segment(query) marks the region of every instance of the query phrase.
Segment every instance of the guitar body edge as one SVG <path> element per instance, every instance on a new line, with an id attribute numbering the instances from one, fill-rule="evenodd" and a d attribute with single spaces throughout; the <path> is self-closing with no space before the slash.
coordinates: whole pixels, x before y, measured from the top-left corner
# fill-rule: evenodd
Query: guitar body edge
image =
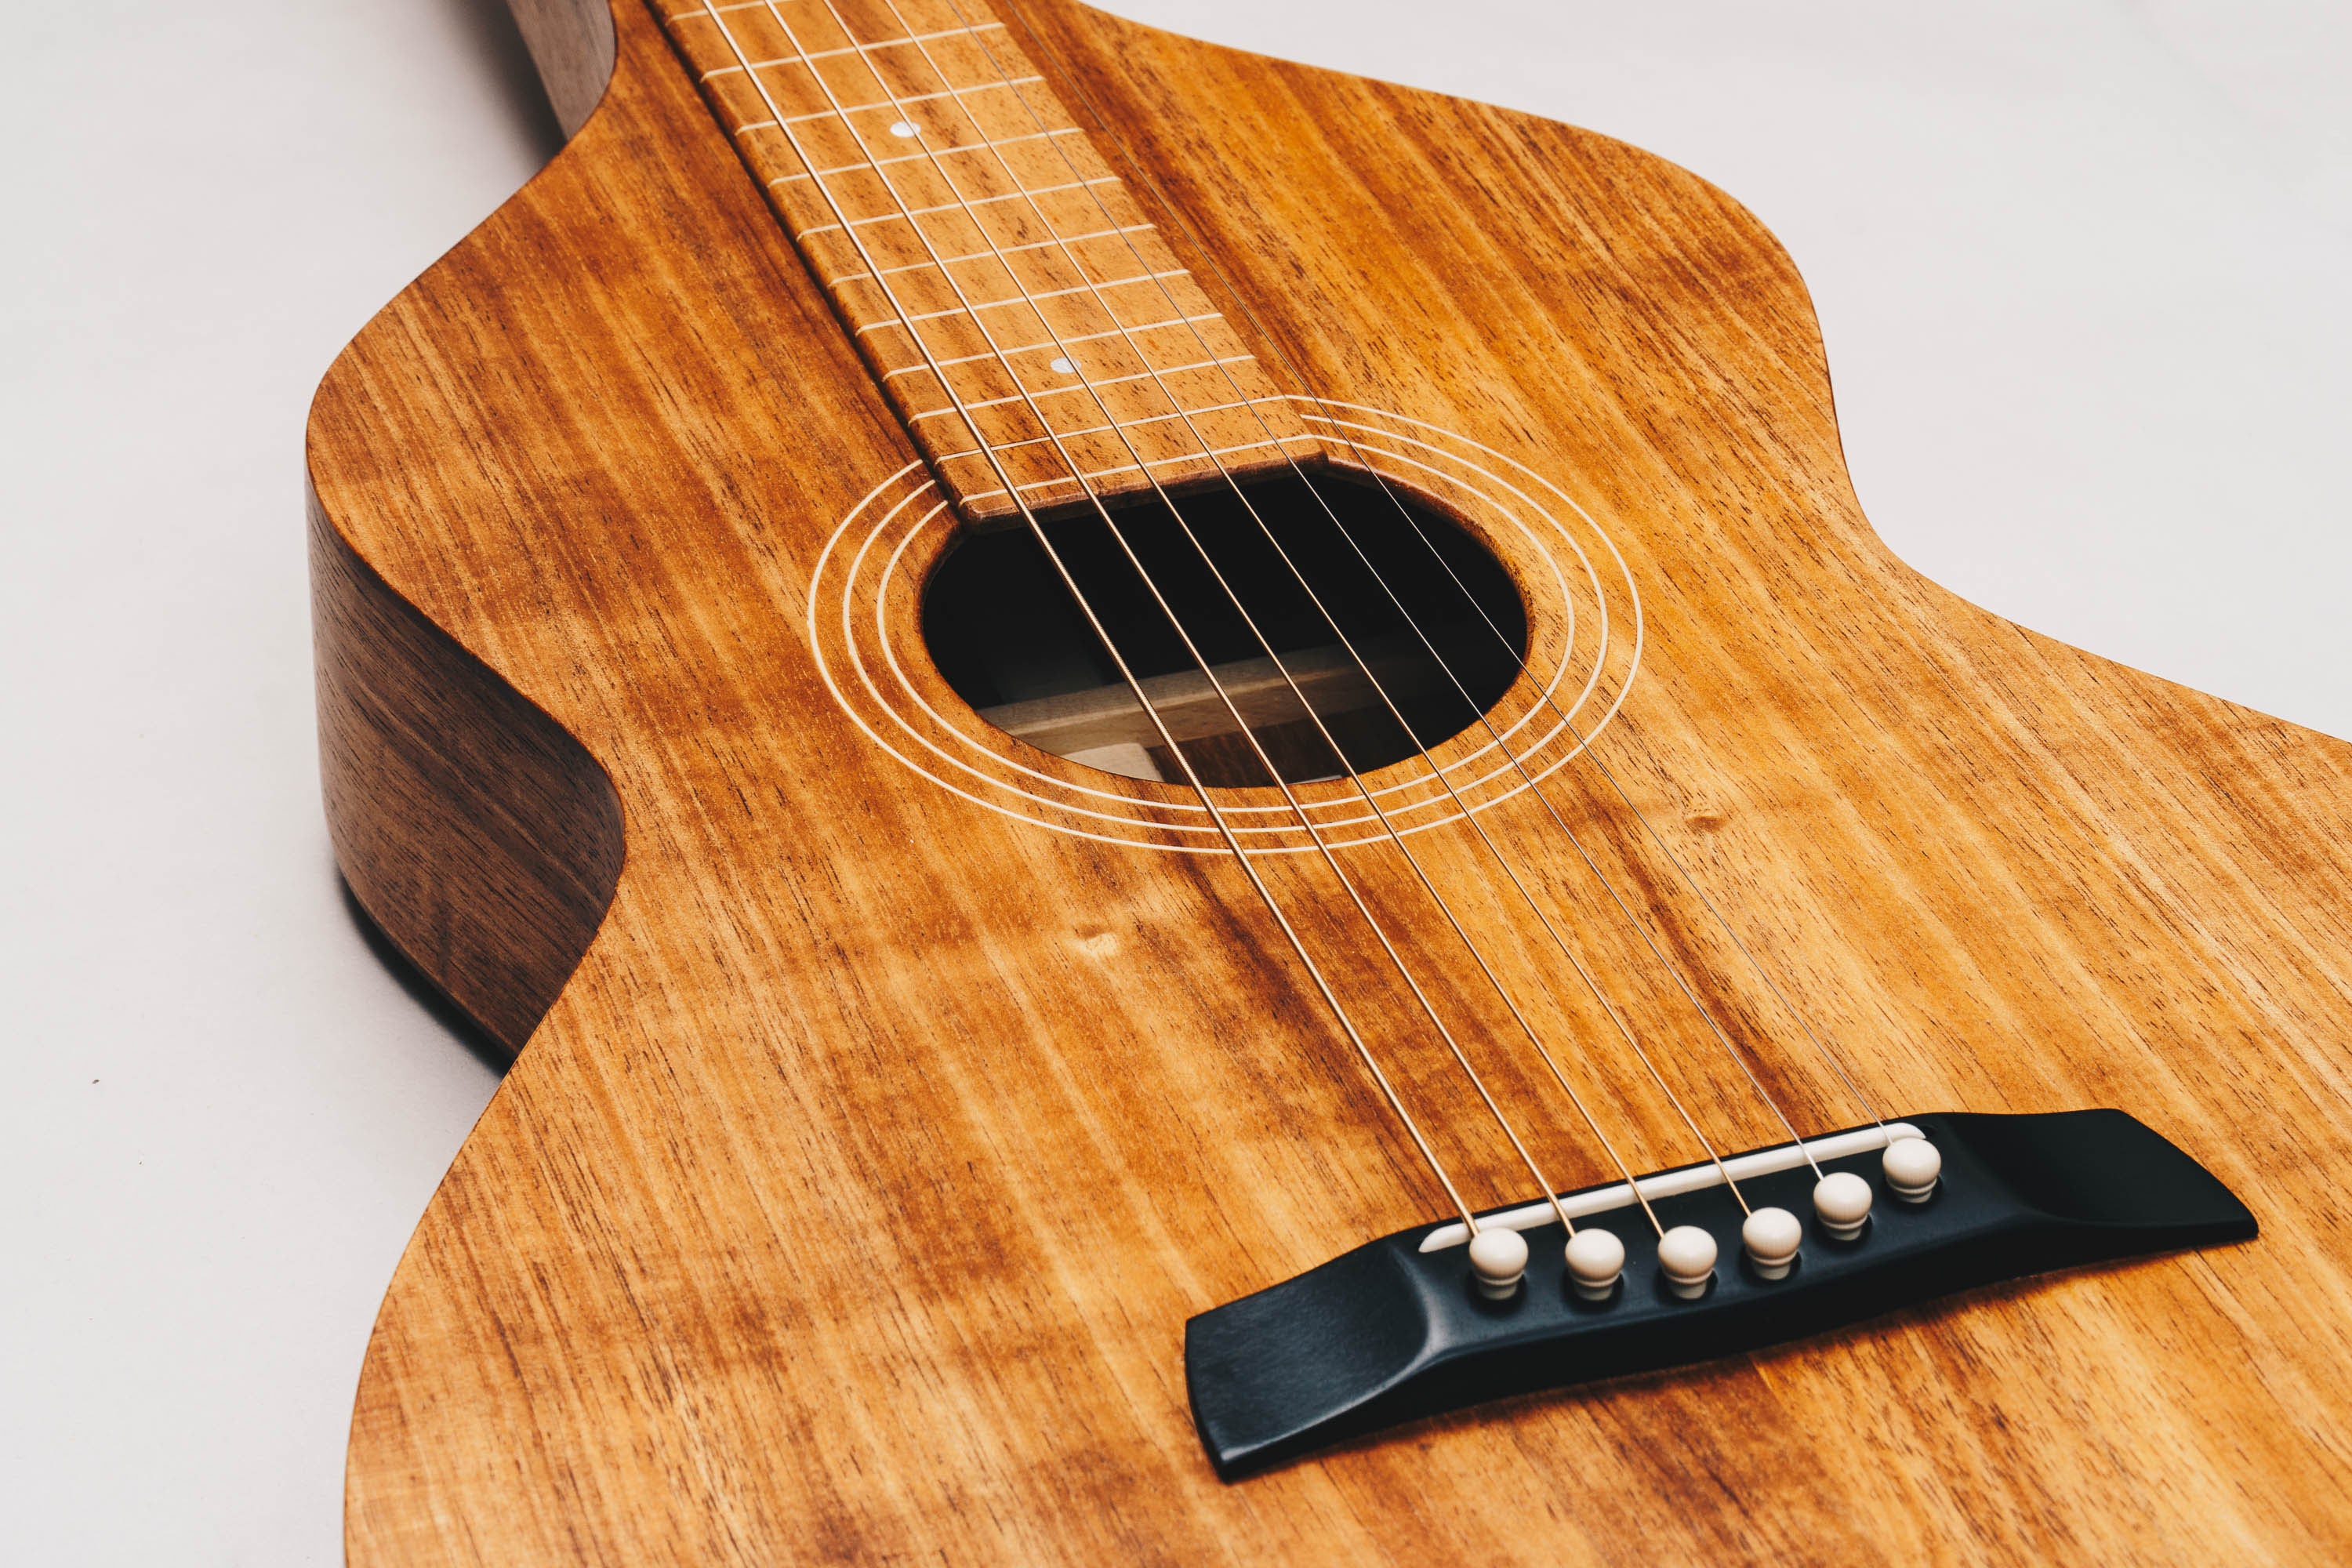
<path id="1" fill-rule="evenodd" d="M 1048 828 L 940 786 L 848 666 L 819 665 L 838 628 L 919 652 L 903 584 L 829 594 L 851 520 L 916 454 L 646 13 L 617 0 L 611 83 L 564 153 L 370 324 L 328 374 L 309 432 L 322 757 L 339 863 L 394 942 L 519 1058 L 419 1224 L 373 1333 L 352 1425 L 345 1542 L 353 1566 L 898 1561 L 1260 1563 L 2335 1560 L 2352 1552 L 2352 1212 L 2328 1175 L 2352 1155 L 2340 1042 L 2352 1033 L 2352 749 L 2022 632 L 1918 578 L 1869 531 L 1843 475 L 1822 352 L 1796 269 L 1749 214 L 1696 177 L 1618 142 L 1521 115 L 1193 44 L 1053 0 L 1021 7 L 1228 269 L 1262 359 L 1279 346 L 1324 395 L 1423 421 L 1460 472 L 1574 499 L 1640 585 L 1643 659 L 1611 741 L 1633 794 L 1889 1105 L 2130 1110 L 2244 1196 L 2264 1230 L 2256 1245 L 2000 1287 L 1772 1351 L 1433 1417 L 1227 1487 L 1200 1451 L 1183 1398 L 1184 1321 L 1444 1211 L 1231 866 Z M 1006 743 L 997 757 L 1122 813 L 1174 798 Z M 1383 850 L 1354 861 L 1409 943 L 1441 940 Z M 1766 1069 L 1803 1125 L 1855 1119 L 1796 1063 Z M 1692 1158 L 1654 1110 L 1620 1107 L 1644 1169 Z M 1508 1163 L 1465 1152 L 1475 1204 L 1526 1196 Z M 1473 914 L 1511 974 L 1540 972 L 1490 911 Z M 1475 882 L 1470 851 L 1429 833 L 1437 876 Z M 904 687 L 952 718 L 954 695 L 914 658 Z M 1268 875 L 1305 908 L 1312 879 L 1294 857 Z M 1495 811 L 1505 841 L 1538 843 L 1539 823 Z M 1727 1015 L 1762 1019 L 1765 1004 L 1725 980 Z M 1412 1093 L 1442 1096 L 1442 1073 L 1404 1066 Z M 1336 945 L 1340 922 L 1310 909 L 1308 940 Z"/>
<path id="2" fill-rule="evenodd" d="M 622 868 L 624 845 L 619 803 L 604 773 L 571 735 L 384 584 L 330 523 L 313 497 L 310 507 L 315 661 L 325 804 L 338 865 L 354 898 L 394 947 L 509 1058 L 519 1052 L 593 940 Z"/>

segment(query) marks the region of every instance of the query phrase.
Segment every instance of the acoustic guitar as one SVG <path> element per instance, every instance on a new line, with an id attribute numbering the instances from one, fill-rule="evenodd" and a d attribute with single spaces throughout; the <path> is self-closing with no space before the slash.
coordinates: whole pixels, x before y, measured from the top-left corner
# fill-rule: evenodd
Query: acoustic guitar
<path id="1" fill-rule="evenodd" d="M 2352 1556 L 2352 1286 L 2344 1194 L 2352 1005 L 2352 754 L 2341 744 L 2030 635 L 1920 580 L 1874 537 L 1844 478 L 1822 344 L 1794 265 L 1736 201 L 1657 157 L 1559 123 L 1201 45 L 1053 0 L 516 0 L 572 141 L 547 170 L 375 319 L 327 374 L 308 436 L 323 770 L 341 871 L 391 942 L 515 1060 L 408 1246 L 373 1331 L 356 1400 L 346 1503 L 352 1563 L 2342 1562 Z"/>

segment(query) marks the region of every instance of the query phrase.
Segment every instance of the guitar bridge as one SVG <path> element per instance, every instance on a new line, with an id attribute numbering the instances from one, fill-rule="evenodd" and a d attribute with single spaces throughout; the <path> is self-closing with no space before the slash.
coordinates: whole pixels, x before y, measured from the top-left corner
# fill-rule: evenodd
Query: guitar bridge
<path id="1" fill-rule="evenodd" d="M 1648 1222 L 1622 1183 L 1561 1195 L 1579 1228 L 1609 1228 L 1626 1245 L 1622 1279 L 1602 1300 L 1585 1300 L 1569 1277 L 1557 1224 L 1519 1205 L 1479 1217 L 1526 1228 L 1533 1243 L 1523 1282 L 1500 1300 L 1476 1289 L 1462 1225 L 1421 1226 L 1370 1242 L 1296 1278 L 1191 1319 L 1186 1327 L 1186 1380 L 1197 1428 L 1218 1475 L 1231 1480 L 1347 1437 L 1485 1400 L 1693 1363 L 1809 1335 L 1972 1287 L 2122 1258 L 2247 1240 L 2258 1234 L 2254 1217 L 2217 1178 L 2158 1134 L 2121 1110 L 2093 1110 L 2040 1115 L 1937 1114 L 1907 1119 L 1942 1154 L 1941 1181 L 1925 1201 L 1898 1201 L 1878 1167 L 1885 1134 L 1868 1127 L 1807 1142 L 1822 1173 L 1853 1172 L 1881 1197 L 1857 1237 L 1837 1240 L 1811 1211 L 1812 1172 L 1793 1144 L 1726 1160 L 1749 1203 L 1807 1215 L 1801 1255 L 1783 1278 L 1767 1279 L 1741 1252 L 1742 1209 L 1708 1164 L 1641 1179 L 1659 1225 L 1698 1226 L 1713 1235 L 1723 1264 L 1696 1300 L 1677 1296 L 1662 1275 Z"/>

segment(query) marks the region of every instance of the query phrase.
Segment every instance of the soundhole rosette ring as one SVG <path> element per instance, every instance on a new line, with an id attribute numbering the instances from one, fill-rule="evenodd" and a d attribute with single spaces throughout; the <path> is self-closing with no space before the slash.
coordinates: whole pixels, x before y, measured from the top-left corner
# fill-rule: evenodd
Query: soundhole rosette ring
<path id="1" fill-rule="evenodd" d="M 1561 487 L 1495 449 L 1404 416 L 1359 405 L 1295 400 L 1344 470 L 1396 489 L 1444 513 L 1499 559 L 1521 595 L 1528 626 L 1526 668 L 1486 716 L 1430 752 L 1450 791 L 1418 756 L 1362 775 L 1383 811 L 1408 836 L 1455 821 L 1503 803 L 1570 763 L 1618 714 L 1639 669 L 1643 628 L 1639 591 L 1616 543 Z M 956 515 L 919 463 L 910 463 L 864 497 L 829 536 L 811 578 L 806 628 L 822 679 L 860 732 L 903 767 L 950 793 L 1000 815 L 1086 839 L 1184 853 L 1228 853 L 1202 802 L 1183 786 L 1129 780 L 1037 751 L 989 724 L 945 684 L 921 641 L 919 601 L 924 580 L 956 536 Z M 1249 854 L 1297 854 L 1315 847 L 1275 789 L 1217 789 L 1217 804 Z M 1387 835 L 1350 780 L 1293 786 L 1317 831 L 1332 848 L 1384 841 Z"/>

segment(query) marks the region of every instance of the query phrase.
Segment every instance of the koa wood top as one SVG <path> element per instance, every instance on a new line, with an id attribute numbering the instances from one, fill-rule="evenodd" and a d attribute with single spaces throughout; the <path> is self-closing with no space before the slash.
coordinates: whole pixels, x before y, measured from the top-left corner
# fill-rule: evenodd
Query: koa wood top
<path id="1" fill-rule="evenodd" d="M 2352 1554 L 2352 1283 L 2341 1173 L 2352 1150 L 2352 752 L 2341 744 L 2022 632 L 1918 578 L 1873 535 L 1845 480 L 1819 334 L 1793 263 L 1736 201 L 1654 156 L 1560 124 L 1171 38 L 1056 0 L 1024 0 L 1041 70 L 1072 72 L 1216 261 L 1160 233 L 1284 395 L 1287 361 L 1323 398 L 1322 445 L 1457 510 L 1523 584 L 1535 658 L 1623 700 L 1596 747 L 1885 1110 L 2128 1109 L 2221 1176 L 2261 1219 L 2256 1244 L 1998 1288 L 1776 1351 L 1451 1415 L 1226 1486 L 1213 1477 L 1187 1415 L 1179 1352 L 1185 1319 L 1444 1209 L 1231 859 L 1185 853 L 1181 791 L 1086 771 L 982 728 L 923 661 L 909 607 L 944 524 L 858 556 L 835 538 L 868 496 L 922 483 L 917 448 L 653 16 L 624 0 L 610 92 L 562 156 L 373 321 L 327 376 L 310 426 L 322 734 L 337 849 L 355 891 L 395 942 L 520 1056 L 415 1233 L 370 1342 L 352 1435 L 347 1523 L 352 1564 L 1045 1563 L 2338 1562 Z M 1551 796 L 1683 958 L 1805 1131 L 1859 1120 L 1585 762 L 1556 773 Z M 1645 1017 L 1691 1101 L 1729 1148 L 1782 1136 L 1707 1057 L 1659 975 L 1523 795 L 1483 812 Z M 1259 862 L 1381 1034 L 1473 1203 L 1528 1195 L 1347 924 L 1308 856 Z M 1690 1160 L 1686 1133 L 1605 1056 L 1605 1021 L 1562 987 L 1457 825 L 1413 844 L 1560 1037 L 1591 1042 L 1598 1106 L 1647 1168 Z M 1434 955 L 1446 939 L 1391 847 L 1342 852 L 1408 948 Z M 1545 1098 L 1458 961 L 1431 970 L 1515 1104 Z M 1546 574 L 1571 535 L 1592 548 L 1620 639 L 1596 657 L 1564 625 L 1582 577 Z M 1556 1106 L 1527 1120 L 1564 1186 L 1614 1175 Z M 887 707 L 971 762 L 962 794 L 925 775 Z M 1557 537 L 1497 521 L 1515 509 L 1568 520 Z M 1632 680 L 1625 609 L 1638 589 L 1643 643 Z"/>

